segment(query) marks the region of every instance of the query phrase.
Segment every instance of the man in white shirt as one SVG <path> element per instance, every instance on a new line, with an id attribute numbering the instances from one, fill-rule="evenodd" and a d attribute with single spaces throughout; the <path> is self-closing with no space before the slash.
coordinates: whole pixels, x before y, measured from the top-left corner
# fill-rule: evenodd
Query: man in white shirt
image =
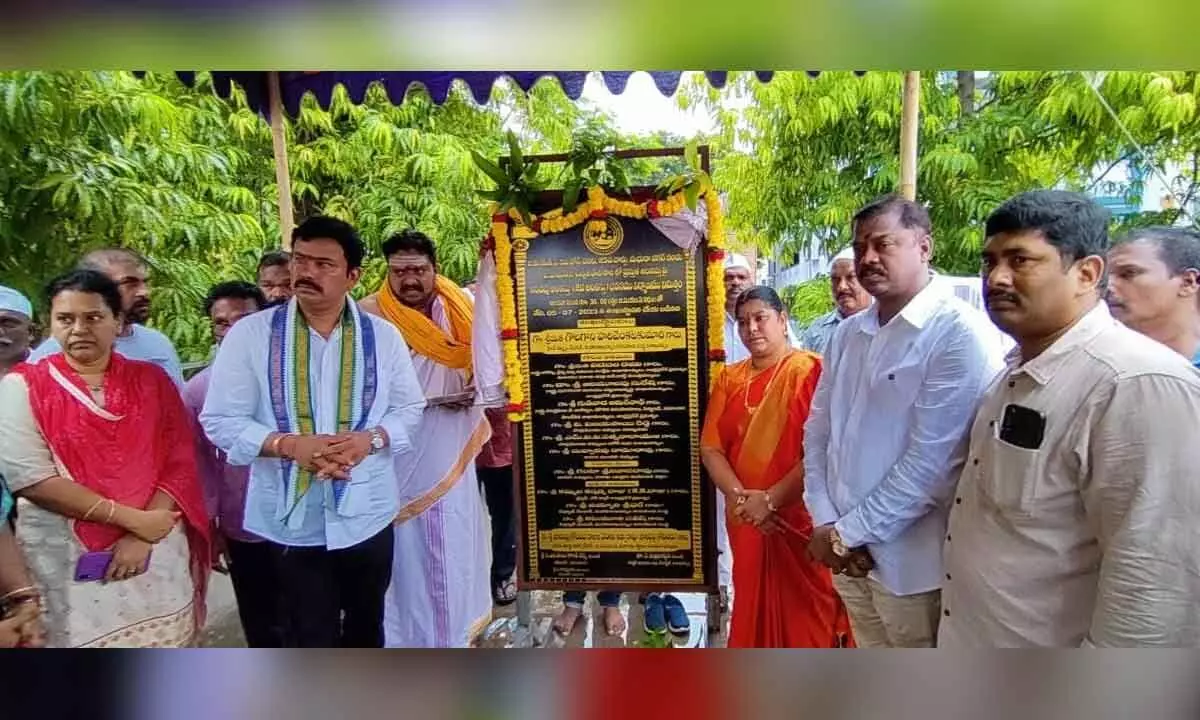
<path id="1" fill-rule="evenodd" d="M 876 302 L 871 308 L 845 320 L 831 339 L 805 431 L 805 499 L 815 524 L 810 551 L 838 573 L 850 567 L 855 576 L 835 574 L 835 585 L 846 606 L 858 647 L 931 647 L 936 639 L 941 579 L 941 542 L 964 439 L 978 401 L 1001 366 L 1000 338 L 985 316 L 956 297 L 945 284 L 933 282 L 929 264 L 932 245 L 929 216 L 921 205 L 893 194 L 872 202 L 855 215 L 852 227 L 857 277 Z M 863 578 L 848 561 L 852 549 L 867 550 L 875 568 Z"/>
<path id="2" fill-rule="evenodd" d="M 1200 647 L 1200 499 L 1195 477 L 1200 461 L 1197 424 L 1200 414 L 1200 377 L 1183 356 L 1115 321 L 1102 299 L 1109 213 L 1083 194 L 1037 190 L 1011 198 L 987 219 L 983 257 L 988 315 L 1018 342 L 1004 374 L 992 385 L 973 422 L 967 463 L 961 473 L 945 539 L 944 615 L 939 634 L 939 647 L 1012 647 L 1149 646 Z"/>
<path id="3" fill-rule="evenodd" d="M 1108 255 L 1109 279 L 1107 302 L 1114 316 L 1129 327 L 1171 348 L 1200 368 L 1200 234 L 1191 229 L 1171 227 L 1148 227 L 1134 230 L 1117 241 Z"/>
<path id="4" fill-rule="evenodd" d="M 725 312 L 724 331 L 724 346 L 727 364 L 731 365 L 749 357 L 749 352 L 740 341 L 734 309 L 739 295 L 755 284 L 754 273 L 747 259 L 739 254 L 731 253 L 726 256 L 724 263 Z"/>
<path id="5" fill-rule="evenodd" d="M 82 257 L 78 265 L 79 269 L 93 270 L 106 274 L 118 285 L 121 295 L 124 326 L 113 348 L 125 357 L 150 362 L 162 368 L 181 389 L 184 383 L 181 363 L 172 342 L 161 332 L 144 326 L 150 315 L 150 288 L 147 282 L 148 270 L 145 260 L 135 252 L 122 248 L 108 248 L 91 251 Z M 58 343 L 52 336 L 30 353 L 29 362 L 36 362 L 47 356 L 62 351 Z"/>
<path id="6" fill-rule="evenodd" d="M 206 434 L 231 465 L 251 465 L 244 517 L 245 530 L 270 542 L 278 576 L 288 644 L 299 647 L 383 647 L 384 596 L 391 578 L 393 551 L 392 524 L 399 508 L 399 489 L 394 476 L 393 456 L 410 450 L 425 402 L 405 341 L 389 323 L 361 312 L 347 294 L 360 278 L 364 247 L 348 223 L 316 216 L 294 229 L 292 262 L 294 297 L 286 304 L 241 319 L 227 333 L 213 364 L 209 391 L 199 418 Z"/>

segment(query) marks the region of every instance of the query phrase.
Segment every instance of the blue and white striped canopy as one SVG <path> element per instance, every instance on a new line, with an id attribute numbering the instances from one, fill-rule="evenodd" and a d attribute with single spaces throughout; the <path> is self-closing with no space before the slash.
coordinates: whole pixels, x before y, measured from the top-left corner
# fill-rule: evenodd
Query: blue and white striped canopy
<path id="1" fill-rule="evenodd" d="M 446 100 L 453 82 L 462 81 L 469 89 L 477 103 L 487 103 L 493 84 L 501 77 L 508 77 L 527 92 L 542 77 L 552 77 L 559 83 L 568 97 L 574 100 L 581 96 L 588 71 L 499 71 L 281 71 L 279 75 L 283 108 L 288 115 L 297 115 L 304 94 L 311 92 L 321 106 L 327 108 L 336 85 L 343 85 L 354 102 L 361 102 L 372 83 L 380 82 L 394 102 L 400 102 L 413 84 L 423 86 L 434 102 L 440 104 Z M 212 75 L 215 88 L 222 96 L 228 96 L 231 82 L 235 82 L 244 89 L 251 108 L 267 116 L 269 105 L 267 72 L 225 72 L 213 71 Z M 669 97 L 678 89 L 682 71 L 648 71 L 659 91 Z M 600 75 L 610 92 L 620 95 L 624 90 L 633 71 L 602 71 Z M 712 87 L 721 88 L 727 83 L 728 71 L 708 71 L 704 73 Z M 770 71 L 756 71 L 755 75 L 760 82 L 769 82 L 774 73 Z M 195 72 L 178 72 L 180 79 L 189 85 L 194 82 Z M 807 71 L 813 76 L 820 75 L 819 71 Z"/>

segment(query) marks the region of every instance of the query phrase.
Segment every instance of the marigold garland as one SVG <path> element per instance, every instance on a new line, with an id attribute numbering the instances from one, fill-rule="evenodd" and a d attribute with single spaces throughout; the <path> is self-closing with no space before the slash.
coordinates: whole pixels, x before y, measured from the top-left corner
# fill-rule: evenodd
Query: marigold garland
<path id="1" fill-rule="evenodd" d="M 704 196 L 707 213 L 707 241 L 708 245 L 706 295 L 708 299 L 707 318 L 709 357 L 709 379 L 711 388 L 725 365 L 726 354 L 724 344 L 725 300 L 724 278 L 725 232 L 721 201 L 715 189 L 709 188 Z"/>
<path id="2" fill-rule="evenodd" d="M 512 273 L 513 239 L 530 240 L 541 234 L 558 234 L 584 222 L 602 222 L 610 215 L 634 219 L 666 217 L 680 213 L 687 205 L 685 195 L 682 191 L 664 199 L 639 202 L 609 197 L 600 186 L 587 188 L 587 198 L 568 214 L 559 209 L 531 218 L 531 226 L 526 226 L 519 213 L 514 209 L 503 215 L 493 205 L 490 238 L 494 246 L 497 271 L 497 289 L 506 385 L 509 402 L 506 409 L 510 421 L 519 422 L 527 418 L 527 410 L 519 348 L 519 333 Z M 725 293 L 723 284 L 725 233 L 720 200 L 715 190 L 710 188 L 703 195 L 707 213 L 706 283 L 709 375 L 711 384 L 723 368 L 725 359 L 724 338 Z"/>
<path id="3" fill-rule="evenodd" d="M 523 420 L 525 415 L 524 387 L 521 379 L 522 373 L 518 345 L 519 332 L 517 326 L 514 288 L 512 274 L 512 246 L 509 234 L 509 221 L 506 215 L 492 212 L 491 233 L 495 246 L 495 258 L 497 270 L 497 291 L 500 316 L 503 358 L 505 369 L 505 385 L 509 402 L 506 408 L 509 419 L 515 422 Z"/>

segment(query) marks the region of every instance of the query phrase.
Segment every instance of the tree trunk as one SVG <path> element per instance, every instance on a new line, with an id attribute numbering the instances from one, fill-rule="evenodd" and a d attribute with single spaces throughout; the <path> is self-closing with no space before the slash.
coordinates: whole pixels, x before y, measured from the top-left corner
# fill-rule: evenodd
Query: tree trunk
<path id="1" fill-rule="evenodd" d="M 975 113 L 975 71 L 957 71 L 957 86 L 961 112 L 962 116 L 969 116 Z"/>
<path id="2" fill-rule="evenodd" d="M 276 181 L 278 190 L 278 207 L 282 249 L 291 251 L 291 233 L 294 226 L 294 215 L 284 123 L 284 112 L 281 96 L 278 72 L 269 72 L 268 83 L 270 107 L 270 124 L 275 164 Z"/>

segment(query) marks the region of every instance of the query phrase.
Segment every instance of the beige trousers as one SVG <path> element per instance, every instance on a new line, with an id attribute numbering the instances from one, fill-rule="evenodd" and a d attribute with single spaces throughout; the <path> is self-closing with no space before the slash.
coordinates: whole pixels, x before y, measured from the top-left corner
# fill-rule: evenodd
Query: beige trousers
<path id="1" fill-rule="evenodd" d="M 893 595 L 874 579 L 834 575 L 834 584 L 846 607 L 857 648 L 931 648 L 935 646 L 941 609 L 940 589 L 907 596 Z"/>

